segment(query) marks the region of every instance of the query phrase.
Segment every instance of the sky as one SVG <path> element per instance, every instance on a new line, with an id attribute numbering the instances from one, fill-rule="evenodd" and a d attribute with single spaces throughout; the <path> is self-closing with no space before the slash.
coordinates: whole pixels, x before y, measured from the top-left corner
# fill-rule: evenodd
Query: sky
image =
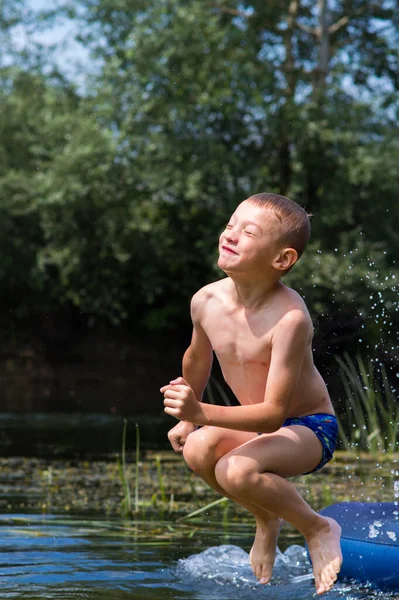
<path id="1" fill-rule="evenodd" d="M 56 26 L 50 26 L 47 30 L 35 35 L 34 39 L 50 49 L 56 42 L 59 46 L 58 53 L 52 56 L 53 60 L 67 77 L 72 80 L 80 87 L 84 87 L 87 69 L 90 59 L 88 50 L 81 44 L 80 44 L 73 38 L 77 32 L 77 24 L 64 18 L 63 22 L 59 21 Z M 58 5 L 63 4 L 66 0 L 26 0 L 27 5 L 34 11 L 47 10 L 53 9 Z M 20 47 L 25 45 L 27 40 L 26 33 L 22 25 L 14 29 L 13 36 L 15 43 Z M 360 90 L 359 86 L 353 87 L 351 79 L 348 77 L 345 85 L 346 91 L 352 95 L 359 97 Z M 375 84 L 387 92 L 392 88 L 391 84 L 381 78 Z"/>
<path id="2" fill-rule="evenodd" d="M 74 39 L 76 32 L 76 25 L 70 21 L 65 20 L 34 36 L 33 40 L 39 42 L 51 51 L 51 46 L 57 43 L 61 46 L 58 54 L 54 54 L 54 60 L 62 72 L 79 83 L 81 67 L 88 64 L 89 58 L 89 54 L 86 48 Z M 53 0 L 27 0 L 28 7 L 35 11 L 55 8 L 56 2 Z M 19 26 L 14 29 L 13 35 L 14 41 L 19 47 L 24 46 L 27 42 L 27 33 L 23 26 Z"/>

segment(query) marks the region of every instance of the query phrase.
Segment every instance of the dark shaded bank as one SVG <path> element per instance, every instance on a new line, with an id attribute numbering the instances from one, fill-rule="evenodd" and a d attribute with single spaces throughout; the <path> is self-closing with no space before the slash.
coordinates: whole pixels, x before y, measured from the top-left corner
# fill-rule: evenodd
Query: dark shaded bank
<path id="1" fill-rule="evenodd" d="M 162 409 L 162 399 L 159 388 L 172 378 L 181 374 L 181 358 L 191 332 L 187 330 L 187 339 L 181 340 L 176 332 L 143 332 L 130 333 L 122 327 L 86 318 L 79 318 L 75 313 L 71 315 L 60 314 L 38 315 L 36 320 L 32 318 L 25 325 L 21 322 L 16 325 L 3 324 L 2 344 L 0 350 L 0 412 L 62 412 L 115 414 L 119 415 L 149 413 L 158 414 Z"/>
<path id="2" fill-rule="evenodd" d="M 130 324 L 115 326 L 106 321 L 80 315 L 75 311 L 51 312 L 47 314 L 39 313 L 24 320 L 8 321 L 1 315 L 2 343 L 0 347 L 0 413 L 98 413 L 121 416 L 146 414 L 159 415 L 162 411 L 162 397 L 158 389 L 171 379 L 181 374 L 181 358 L 191 338 L 191 322 L 182 322 L 178 329 L 159 331 L 137 330 Z M 314 339 L 314 356 L 316 364 L 326 379 L 335 402 L 342 396 L 337 364 L 334 357 L 338 350 L 332 343 L 332 337 L 322 330 Z M 215 359 L 212 374 L 215 383 L 212 387 L 212 400 L 223 404 L 222 395 L 227 395 L 234 404 L 235 399 L 223 380 L 218 364 Z"/>
<path id="3" fill-rule="evenodd" d="M 80 415 L 88 415 L 87 424 L 93 415 L 140 418 L 151 415 L 157 423 L 163 423 L 163 398 L 159 391 L 162 385 L 181 374 L 181 359 L 191 337 L 191 323 L 182 316 L 180 325 L 173 329 L 149 331 L 131 323 L 113 325 L 107 321 L 78 314 L 75 310 L 61 312 L 35 313 L 24 319 L 5 321 L 4 313 L 0 313 L 0 326 L 2 333 L 2 343 L 0 347 L 0 413 L 35 415 L 32 424 L 33 437 L 37 432 L 42 414 L 61 415 L 55 430 L 62 433 L 62 446 L 66 435 L 70 439 L 69 428 L 74 429 L 84 445 L 88 441 L 79 426 Z M 347 392 L 343 387 L 336 357 L 345 350 L 355 356 L 351 350 L 351 339 L 357 334 L 359 322 L 341 321 L 332 314 L 329 319 L 317 324 L 313 346 L 315 363 L 326 382 L 338 414 L 345 414 Z M 205 400 L 223 404 L 227 398 L 231 404 L 237 401 L 223 380 L 217 360 L 215 360 L 210 385 L 205 395 Z M 104 451 L 114 451 L 120 425 L 116 426 L 115 433 L 109 433 L 111 419 L 101 433 L 104 443 Z M 0 449 L 8 455 L 11 443 L 8 437 L 16 431 L 14 421 L 7 421 L 11 431 L 0 432 Z M 157 444 L 167 428 L 162 425 L 159 434 L 155 425 L 149 438 Z M 388 373 L 396 383 L 397 368 L 394 361 L 386 363 Z M 47 445 L 52 443 L 51 434 L 43 429 L 39 434 Z M 61 423 L 63 415 L 72 415 L 73 425 Z M 30 433 L 30 427 L 23 420 L 21 434 Z M 31 455 L 29 448 L 21 454 Z M 96 437 L 88 432 L 92 442 Z M 94 425 L 89 424 L 89 429 L 95 429 Z M 373 357 L 381 356 L 375 351 Z"/>
<path id="4" fill-rule="evenodd" d="M 139 330 L 122 325 L 113 325 L 106 321 L 77 315 L 75 311 L 60 313 L 39 314 L 24 322 L 6 323 L 0 319 L 0 325 L 3 330 L 3 341 L 0 348 L 0 413 L 61 413 L 98 414 L 124 416 L 153 415 L 156 419 L 163 412 L 163 399 L 160 393 L 160 387 L 181 374 L 182 356 L 190 341 L 192 326 L 190 321 L 176 330 L 155 331 Z M 224 403 L 219 390 L 230 397 L 230 402 L 235 402 L 233 395 L 223 381 L 218 364 L 214 361 L 213 376 L 218 381 L 212 395 L 214 401 Z"/>
<path id="5" fill-rule="evenodd" d="M 121 453 L 122 446 L 123 418 L 119 415 L 72 413 L 30 413 L 24 414 L 16 413 L 0 414 L 0 456 L 5 457 L 25 456 L 23 457 L 92 459 Z M 144 413 L 127 418 L 126 451 L 135 451 L 137 435 L 141 451 L 171 449 L 166 434 L 176 421 L 158 411 L 151 415 Z"/>

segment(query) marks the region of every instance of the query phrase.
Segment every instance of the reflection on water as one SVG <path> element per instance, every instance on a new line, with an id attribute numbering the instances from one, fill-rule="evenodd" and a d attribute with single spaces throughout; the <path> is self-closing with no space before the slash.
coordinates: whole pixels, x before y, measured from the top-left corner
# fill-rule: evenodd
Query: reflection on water
<path id="1" fill-rule="evenodd" d="M 314 585 L 310 573 L 311 569 L 303 548 L 293 543 L 277 557 L 272 585 L 264 587 L 257 583 L 248 565 L 248 550 L 252 537 L 252 530 L 219 534 L 216 530 L 191 531 L 194 535 L 188 535 L 189 529 L 166 523 L 125 523 L 121 521 L 84 520 L 33 515 L 8 515 L 0 518 L 0 597 L 22 599 L 124 600 L 128 598 L 138 600 L 236 600 L 248 600 L 262 598 L 270 600 L 304 600 L 314 598 Z M 399 600 L 399 595 L 380 594 L 358 586 L 341 583 L 328 596 L 329 600 L 357 600 L 375 598 L 389 598 Z"/>

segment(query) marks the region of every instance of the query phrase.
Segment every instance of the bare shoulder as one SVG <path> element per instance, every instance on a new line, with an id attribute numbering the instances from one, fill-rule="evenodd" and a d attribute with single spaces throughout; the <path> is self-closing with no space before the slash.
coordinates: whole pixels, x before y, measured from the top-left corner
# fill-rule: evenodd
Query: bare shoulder
<path id="1" fill-rule="evenodd" d="M 203 287 L 195 293 L 191 300 L 191 315 L 194 322 L 200 322 L 206 312 L 215 308 L 215 305 L 220 303 L 225 292 L 225 280 L 219 280 Z"/>
<path id="2" fill-rule="evenodd" d="M 279 326 L 283 328 L 291 328 L 295 330 L 300 330 L 309 332 L 309 334 L 313 335 L 313 324 L 309 312 L 303 299 L 296 291 L 284 285 L 280 291 L 280 299 L 282 312 L 279 322 Z"/>

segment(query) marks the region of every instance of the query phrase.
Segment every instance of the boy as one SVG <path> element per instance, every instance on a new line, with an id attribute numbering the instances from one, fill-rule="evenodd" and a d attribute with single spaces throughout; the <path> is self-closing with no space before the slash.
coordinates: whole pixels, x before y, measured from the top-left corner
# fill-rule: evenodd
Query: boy
<path id="1" fill-rule="evenodd" d="M 250 554 L 250 562 L 255 575 L 262 584 L 270 582 L 279 531 L 284 520 L 292 524 L 305 536 L 312 562 L 317 595 L 329 591 L 336 580 L 342 561 L 340 545 L 340 526 L 333 520 L 319 515 L 305 502 L 287 478 L 318 470 L 332 457 L 337 435 L 336 419 L 325 383 L 314 365 L 311 346 L 313 328 L 306 306 L 298 294 L 279 281 L 302 254 L 310 235 L 309 217 L 301 207 L 289 199 L 273 194 L 257 194 L 242 202 L 237 208 L 220 237 L 218 266 L 229 276 L 204 287 L 193 296 L 191 304 L 193 327 L 192 341 L 183 358 L 183 375 L 161 388 L 166 413 L 181 421 L 167 434 L 174 450 L 183 454 L 187 464 L 215 490 L 250 511 L 256 519 L 256 535 Z M 239 401 L 240 406 L 219 406 L 201 403 L 202 396 L 211 371 L 213 351 L 217 356 L 224 377 Z"/>

